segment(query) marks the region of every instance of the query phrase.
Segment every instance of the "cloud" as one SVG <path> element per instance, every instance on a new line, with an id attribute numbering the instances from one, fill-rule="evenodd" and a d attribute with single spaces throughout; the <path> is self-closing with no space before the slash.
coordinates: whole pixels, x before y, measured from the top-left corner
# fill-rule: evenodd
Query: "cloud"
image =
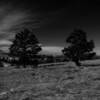
<path id="1" fill-rule="evenodd" d="M 42 47 L 42 52 L 41 50 L 40 54 L 49 55 L 62 55 L 62 50 L 63 48 L 59 46 L 46 46 Z"/>
<path id="2" fill-rule="evenodd" d="M 33 13 L 28 9 L 29 10 L 23 9 L 21 9 L 16 7 L 16 8 L 10 4 L 8 4 L 4 3 L 2 6 L 0 2 L 0 49 L 5 50 L 7 50 L 9 46 L 10 46 L 12 42 L 8 40 L 10 40 L 13 39 L 15 35 L 18 31 L 22 30 L 22 28 L 26 27 L 31 28 L 29 27 L 33 28 L 37 28 L 39 25 L 38 26 L 39 22 L 38 20 L 37 22 L 37 13 Z"/>
<path id="3" fill-rule="evenodd" d="M 14 33 L 22 28 L 27 26 L 28 27 L 29 24 L 31 20 L 29 18 L 29 14 L 28 16 L 26 12 L 17 12 L 15 13 L 15 12 L 10 14 L 3 16 L 5 17 L 1 20 L 0 25 L 0 34 L 2 39 L 3 37 L 6 38 L 10 37 L 16 34 L 14 34 Z M 27 25 L 26 24 L 27 22 Z"/>
<path id="4" fill-rule="evenodd" d="M 7 40 L 0 40 L 0 52 L 2 50 L 4 52 L 9 52 L 9 46 L 13 43 L 11 41 Z"/>
<path id="5" fill-rule="evenodd" d="M 10 14 L 4 17 L 0 24 L 0 32 L 4 32 L 8 31 L 14 27 L 16 25 L 20 24 L 21 21 L 24 20 L 25 16 L 26 17 L 24 13 L 15 13 L 17 14 L 11 13 L 13 14 Z"/>
<path id="6" fill-rule="evenodd" d="M 13 43 L 8 40 L 0 40 L 0 46 L 11 45 Z"/>
<path id="7" fill-rule="evenodd" d="M 25 27 L 32 28 L 38 28 L 40 23 L 40 19 L 38 18 L 39 16 L 37 12 L 35 10 L 36 8 L 33 4 L 33 8 L 30 8 L 30 7 L 26 9 L 26 7 L 24 7 L 28 4 L 25 3 L 25 6 L 23 6 L 21 5 L 25 2 L 18 3 L 17 5 L 17 0 L 16 1 L 16 2 L 12 0 L 8 2 L 8 5 L 7 2 L 3 1 L 3 2 L 2 4 L 0 0 L 0 39 L 11 38 L 15 35 L 16 31 L 18 31 Z"/>

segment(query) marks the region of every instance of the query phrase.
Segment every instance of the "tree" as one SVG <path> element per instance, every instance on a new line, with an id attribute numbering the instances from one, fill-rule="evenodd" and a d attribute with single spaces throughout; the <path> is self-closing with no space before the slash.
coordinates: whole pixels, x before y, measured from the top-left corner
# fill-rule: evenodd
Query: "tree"
<path id="1" fill-rule="evenodd" d="M 90 59 L 91 58 L 97 53 L 93 52 L 94 45 L 94 41 L 92 40 L 88 41 L 87 38 L 86 32 L 82 31 L 84 30 L 77 29 L 75 30 L 74 30 L 66 40 L 67 43 L 69 43 L 69 45 L 66 49 L 66 46 L 62 51 L 65 56 L 67 59 L 67 60 L 71 60 L 75 62 L 76 64 L 76 65 L 80 66 L 81 64 L 80 65 L 80 60 L 83 58 L 87 59 L 88 57 Z"/>
<path id="2" fill-rule="evenodd" d="M 0 59 L 0 68 L 4 67 L 3 63 Z"/>
<path id="3" fill-rule="evenodd" d="M 54 61 L 54 57 L 52 55 L 48 55 L 50 56 L 47 56 L 47 63 L 53 63 Z"/>
<path id="4" fill-rule="evenodd" d="M 23 65 L 25 68 L 29 63 L 29 65 L 32 64 L 37 65 L 38 64 L 37 60 L 38 58 L 38 54 L 37 56 L 38 52 L 42 51 L 41 50 L 41 46 L 38 44 L 40 44 L 38 40 L 34 34 L 29 30 L 28 29 L 24 29 L 24 30 L 16 34 L 14 41 L 13 39 L 13 44 L 11 45 L 9 49 L 10 50 L 10 54 L 9 52 L 10 56 L 11 56 L 15 59 L 16 56 L 18 59 L 18 61 L 16 61 L 17 63 Z"/>

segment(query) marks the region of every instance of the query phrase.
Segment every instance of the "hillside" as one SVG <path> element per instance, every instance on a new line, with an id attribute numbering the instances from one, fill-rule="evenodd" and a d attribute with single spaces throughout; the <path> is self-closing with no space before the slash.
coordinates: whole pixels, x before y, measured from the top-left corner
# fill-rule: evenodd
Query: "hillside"
<path id="1" fill-rule="evenodd" d="M 93 62 L 92 60 L 90 63 L 91 63 L 91 67 L 88 63 L 89 63 L 89 61 L 85 62 L 82 63 L 84 63 L 82 67 L 84 67 L 83 69 L 79 69 L 75 64 L 71 62 L 67 63 L 64 65 L 45 66 L 44 67 L 33 70 L 30 69 L 32 68 L 20 69 L 16 69 L 9 67 L 10 68 L 5 68 L 0 70 L 0 98 L 3 98 L 1 100 L 99 100 L 100 98 L 100 65 L 98 66 L 96 66 L 96 61 Z M 95 62 L 95 66 L 92 66 L 92 62 L 93 64 Z"/>

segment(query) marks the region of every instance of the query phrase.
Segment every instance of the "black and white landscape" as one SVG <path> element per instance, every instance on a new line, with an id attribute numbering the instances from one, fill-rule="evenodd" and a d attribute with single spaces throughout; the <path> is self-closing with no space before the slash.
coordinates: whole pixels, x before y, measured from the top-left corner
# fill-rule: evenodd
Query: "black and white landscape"
<path id="1" fill-rule="evenodd" d="M 48 1 L 26 0 L 0 0 L 0 100 L 100 100 L 100 33 L 100 0 L 91 1 L 93 0 L 84 0 L 54 1 L 46 0 Z"/>

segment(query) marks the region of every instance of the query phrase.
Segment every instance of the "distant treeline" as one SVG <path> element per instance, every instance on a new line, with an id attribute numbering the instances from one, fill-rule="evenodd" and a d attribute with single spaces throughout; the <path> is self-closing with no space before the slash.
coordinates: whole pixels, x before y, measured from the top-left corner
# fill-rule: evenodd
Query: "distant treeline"
<path id="1" fill-rule="evenodd" d="M 52 63 L 61 62 L 65 62 L 69 60 L 67 59 L 66 58 L 66 57 L 62 55 L 60 56 L 46 55 L 39 55 L 37 56 L 38 62 L 38 64 L 47 63 Z M 8 56 L 1 56 L 0 59 L 1 62 L 6 63 L 13 65 L 20 65 L 19 60 L 16 56 L 16 58 L 11 57 L 7 55 Z M 96 59 L 100 59 L 100 56 L 96 56 L 92 57 L 93 58 L 86 56 L 88 57 L 84 57 L 80 59 L 83 60 L 89 60 Z M 36 61 L 37 60 L 32 60 L 33 63 L 30 62 L 29 65 L 32 65 L 30 64 L 35 65 Z"/>

